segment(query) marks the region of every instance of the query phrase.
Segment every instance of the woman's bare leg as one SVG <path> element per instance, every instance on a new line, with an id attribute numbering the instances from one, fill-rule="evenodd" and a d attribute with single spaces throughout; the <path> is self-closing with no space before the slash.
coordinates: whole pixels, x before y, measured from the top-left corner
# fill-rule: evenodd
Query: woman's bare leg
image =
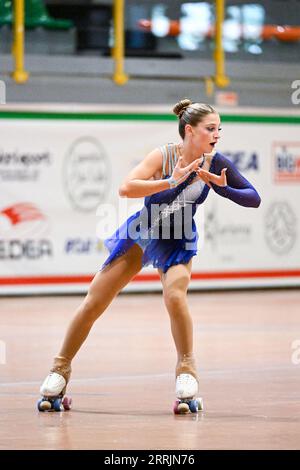
<path id="1" fill-rule="evenodd" d="M 192 260 L 187 264 L 181 264 L 170 267 L 166 273 L 159 270 L 163 288 L 164 301 L 170 317 L 171 329 L 177 352 L 176 378 L 180 373 L 188 373 L 192 375 L 197 379 L 197 374 L 195 362 L 193 354 L 193 325 L 192 318 L 189 311 L 187 300 L 187 291 L 191 276 Z"/>
<path id="2" fill-rule="evenodd" d="M 129 249 L 127 253 L 113 261 L 111 264 L 96 274 L 89 288 L 87 295 L 78 309 L 68 328 L 61 348 L 58 355 L 54 359 L 52 370 L 50 371 L 60 373 L 68 382 L 71 371 L 71 361 L 74 357 L 87 337 L 92 326 L 95 321 L 105 310 L 117 295 L 130 281 L 140 270 L 142 266 L 142 257 L 143 253 L 140 247 L 135 244 Z"/>

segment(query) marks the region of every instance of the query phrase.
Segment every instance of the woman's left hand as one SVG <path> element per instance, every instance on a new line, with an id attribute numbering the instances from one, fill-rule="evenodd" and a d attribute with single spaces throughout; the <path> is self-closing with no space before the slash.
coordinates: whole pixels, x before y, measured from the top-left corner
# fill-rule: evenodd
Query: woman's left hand
<path id="1" fill-rule="evenodd" d="M 221 175 L 217 175 L 206 170 L 199 168 L 197 171 L 197 173 L 204 182 L 211 188 L 211 183 L 215 184 L 218 186 L 227 186 L 227 179 L 226 174 L 227 168 L 223 168 L 221 172 Z"/>

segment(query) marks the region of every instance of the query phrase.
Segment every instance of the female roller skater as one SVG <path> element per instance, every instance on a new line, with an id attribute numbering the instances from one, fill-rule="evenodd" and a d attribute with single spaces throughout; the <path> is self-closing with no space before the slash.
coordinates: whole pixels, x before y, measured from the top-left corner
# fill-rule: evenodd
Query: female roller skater
<path id="1" fill-rule="evenodd" d="M 192 102 L 186 98 L 175 105 L 173 110 L 179 119 L 179 133 L 182 139 L 181 143 L 171 143 L 155 149 L 148 154 L 143 161 L 131 171 L 119 189 L 120 197 L 136 198 L 145 197 L 144 208 L 131 216 L 127 220 L 106 243 L 110 253 L 102 268 L 95 276 L 84 299 L 69 326 L 61 348 L 54 360 L 50 373 L 43 382 L 40 391 L 43 398 L 38 403 L 38 409 L 68 409 L 70 405 L 69 400 L 63 398 L 71 372 L 71 362 L 87 337 L 92 326 L 117 295 L 144 266 L 150 264 L 158 270 L 162 284 L 164 301 L 170 317 L 171 329 L 177 352 L 176 377 L 175 393 L 177 398 L 174 408 L 174 413 L 196 411 L 202 407 L 201 401 L 194 400 L 198 392 L 198 379 L 193 350 L 193 325 L 187 302 L 187 292 L 191 275 L 192 257 L 196 255 L 198 234 L 193 217 L 199 204 L 203 203 L 211 189 L 219 195 L 246 207 L 259 207 L 260 198 L 256 190 L 239 172 L 233 163 L 214 149 L 220 137 L 220 116 L 210 105 Z"/>

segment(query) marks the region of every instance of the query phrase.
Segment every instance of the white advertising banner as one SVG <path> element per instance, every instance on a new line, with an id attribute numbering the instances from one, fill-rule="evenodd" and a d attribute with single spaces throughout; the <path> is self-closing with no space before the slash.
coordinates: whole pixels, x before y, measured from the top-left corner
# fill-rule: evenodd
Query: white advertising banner
<path id="1" fill-rule="evenodd" d="M 118 198 L 118 188 L 126 174 L 152 149 L 165 143 L 179 141 L 176 121 L 169 114 L 155 113 L 142 114 L 129 112 L 121 114 L 20 112 L 0 112 L 0 290 L 1 294 L 41 292 L 84 292 L 96 271 L 100 269 L 108 254 L 102 239 L 112 234 L 123 221 L 143 205 L 143 200 Z M 300 285 L 300 221 L 299 212 L 300 190 L 300 116 L 263 115 L 241 112 L 238 114 L 222 114 L 222 136 L 217 149 L 229 157 L 245 177 L 255 186 L 263 201 L 258 209 L 242 207 L 219 196 L 211 189 L 206 201 L 197 211 L 196 218 L 199 235 L 199 254 L 193 258 L 192 288 L 231 288 L 235 287 Z M 128 285 L 127 290 L 143 290 L 160 288 L 159 276 L 153 268 L 147 267 Z"/>

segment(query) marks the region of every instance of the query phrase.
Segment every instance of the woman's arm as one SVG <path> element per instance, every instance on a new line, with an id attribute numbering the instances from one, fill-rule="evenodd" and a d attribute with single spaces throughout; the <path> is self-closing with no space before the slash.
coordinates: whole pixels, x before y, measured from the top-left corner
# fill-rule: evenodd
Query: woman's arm
<path id="1" fill-rule="evenodd" d="M 119 194 L 121 197 L 134 198 L 145 197 L 169 189 L 184 181 L 189 175 L 200 163 L 200 158 L 194 161 L 186 167 L 182 167 L 182 158 L 179 159 L 172 174 L 172 177 L 167 179 L 151 180 L 158 171 L 162 172 L 162 155 L 160 149 L 155 149 L 146 156 L 144 160 L 133 169 L 126 178 L 119 189 Z"/>
<path id="2" fill-rule="evenodd" d="M 248 180 L 243 176 L 240 173 L 232 162 L 224 156 L 219 154 L 219 157 L 216 163 L 216 172 L 221 174 L 219 175 L 215 175 L 204 170 L 200 170 L 199 175 L 208 181 L 215 192 L 221 196 L 229 199 L 236 203 L 245 207 L 259 207 L 261 199 L 258 193 Z"/>
<path id="3" fill-rule="evenodd" d="M 162 169 L 162 155 L 159 149 L 155 149 L 146 156 L 144 160 L 135 167 L 127 176 L 119 189 L 119 194 L 121 197 L 134 198 L 144 197 L 164 190 L 170 187 L 168 181 L 164 180 L 150 180 L 155 174 Z"/>

